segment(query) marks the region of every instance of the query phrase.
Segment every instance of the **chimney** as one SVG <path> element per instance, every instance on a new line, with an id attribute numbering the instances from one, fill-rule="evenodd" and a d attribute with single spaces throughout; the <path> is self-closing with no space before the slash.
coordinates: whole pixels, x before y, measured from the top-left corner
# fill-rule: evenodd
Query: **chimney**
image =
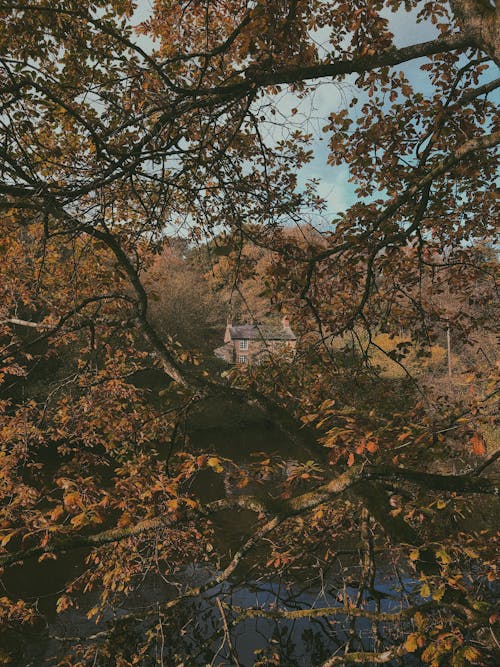
<path id="1" fill-rule="evenodd" d="M 282 323 L 283 329 L 287 329 L 290 328 L 290 319 L 288 315 L 285 315 L 282 319 Z"/>
<path id="2" fill-rule="evenodd" d="M 231 336 L 232 318 L 228 316 L 227 320 L 225 333 L 224 338 L 224 343 L 227 343 L 231 341 Z"/>

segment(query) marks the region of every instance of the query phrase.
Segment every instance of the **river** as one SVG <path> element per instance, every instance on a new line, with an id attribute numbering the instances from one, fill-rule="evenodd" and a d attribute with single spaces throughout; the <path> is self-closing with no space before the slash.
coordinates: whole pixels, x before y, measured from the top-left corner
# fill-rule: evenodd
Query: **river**
<path id="1" fill-rule="evenodd" d="M 373 585 L 358 598 L 357 582 L 361 579 L 360 545 L 355 534 L 349 534 L 335 546 L 336 556 L 329 565 L 297 568 L 284 578 L 262 574 L 257 564 L 264 555 L 258 550 L 240 566 L 230 580 L 207 591 L 202 597 L 182 602 L 162 631 L 163 641 L 157 661 L 143 663 L 167 666 L 239 665 L 243 667 L 274 665 L 290 667 L 319 667 L 329 656 L 342 654 L 348 641 L 351 650 L 380 650 L 401 641 L 409 627 L 402 622 L 378 623 L 375 629 L 372 621 L 339 613 L 333 622 L 326 617 L 285 619 L 281 618 L 247 618 L 234 625 L 230 607 L 293 610 L 327 607 L 343 608 L 346 603 L 358 604 L 366 611 L 396 612 L 419 599 L 413 575 L 383 553 L 377 553 Z M 85 614 L 94 605 L 98 592 L 77 595 L 78 606 L 56 614 L 56 601 L 68 582 L 76 580 L 84 570 L 88 550 L 80 549 L 60 555 L 58 559 L 10 567 L 4 576 L 3 583 L 8 594 L 36 602 L 40 617 L 46 619 L 28 632 L 3 636 L 12 660 L 6 664 L 18 667 L 36 667 L 55 664 L 77 640 L 105 629 L 110 619 L 135 612 L 139 618 L 145 610 L 151 611 L 174 596 L 179 589 L 203 583 L 215 575 L 213 570 L 195 561 L 169 579 L 156 573 L 148 574 L 134 592 L 123 599 L 122 605 L 105 615 L 97 626 Z M 230 458 L 243 467 L 251 465 L 255 452 L 281 456 L 288 465 L 318 457 L 318 452 L 296 447 L 277 427 L 249 414 L 245 419 L 218 405 L 194 414 L 187 425 L 191 448 Z M 255 513 L 231 510 L 220 513 L 214 523 L 216 548 L 227 559 L 252 532 L 255 522 Z M 226 475 L 207 470 L 195 480 L 190 491 L 205 503 L 235 493 Z M 122 624 L 123 642 L 133 645 L 147 629 L 148 621 Z M 253 493 L 267 493 L 275 480 L 267 479 L 251 485 Z M 412 667 L 422 664 L 410 654 L 388 664 Z"/>

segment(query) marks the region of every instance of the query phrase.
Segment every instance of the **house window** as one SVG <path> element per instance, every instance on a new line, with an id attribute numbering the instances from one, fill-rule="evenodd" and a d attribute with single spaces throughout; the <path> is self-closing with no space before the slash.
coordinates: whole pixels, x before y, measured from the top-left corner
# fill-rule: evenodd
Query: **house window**
<path id="1" fill-rule="evenodd" d="M 239 347 L 240 350 L 248 350 L 248 340 L 244 339 L 242 340 L 240 340 Z"/>
<path id="2" fill-rule="evenodd" d="M 239 357 L 239 363 L 242 364 L 246 364 L 247 362 L 247 356 L 241 355 Z"/>

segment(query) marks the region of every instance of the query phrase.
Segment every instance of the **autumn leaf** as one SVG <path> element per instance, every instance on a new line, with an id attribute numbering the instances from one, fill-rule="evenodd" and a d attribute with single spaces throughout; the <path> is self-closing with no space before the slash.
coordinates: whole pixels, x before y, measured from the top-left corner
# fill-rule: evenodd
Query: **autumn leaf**
<path id="1" fill-rule="evenodd" d="M 441 601 L 446 591 L 446 586 L 443 582 L 432 594 L 432 599 L 436 601 Z"/>
<path id="2" fill-rule="evenodd" d="M 58 614 L 73 606 L 73 602 L 71 598 L 66 594 L 63 594 L 62 596 L 58 598 L 56 606 L 56 610 Z"/>
<path id="3" fill-rule="evenodd" d="M 53 521 L 58 521 L 64 514 L 64 507 L 60 505 L 58 505 L 51 511 L 50 515 L 50 519 Z"/>
<path id="4" fill-rule="evenodd" d="M 207 465 L 213 469 L 215 473 L 220 473 L 224 471 L 224 469 L 220 462 L 220 461 L 221 460 L 216 457 L 209 457 L 207 461 Z"/>
<path id="5" fill-rule="evenodd" d="M 407 652 L 412 653 L 416 651 L 418 647 L 418 637 L 419 637 L 418 633 L 411 633 L 407 638 L 404 644 L 404 647 Z"/>
<path id="6" fill-rule="evenodd" d="M 392 533 L 390 550 L 382 550 L 380 566 L 403 563 L 405 554 L 421 579 L 386 624 L 378 648 L 368 635 L 365 648 L 389 656 L 422 649 L 431 667 L 476 662 L 492 610 L 486 606 L 489 587 L 473 585 L 479 575 L 493 582 L 492 531 L 484 529 L 481 494 L 492 488 L 491 476 L 438 475 L 443 457 L 462 472 L 466 454 L 487 455 L 486 429 L 494 433 L 492 308 L 498 259 L 493 247 L 497 203 L 494 179 L 498 141 L 490 2 L 149 2 L 146 15 L 132 21 L 134 1 L 3 3 L 0 59 L 0 562 L 42 560 L 83 545 L 89 554 L 63 590 L 76 596 L 92 590 L 91 615 L 106 609 L 106 635 L 121 634 L 123 606 L 144 579 L 165 569 L 165 578 L 198 608 L 202 590 L 225 593 L 215 617 L 205 619 L 215 634 L 225 630 L 227 603 L 234 580 L 228 578 L 241 556 L 248 561 L 240 575 L 259 578 L 264 588 L 277 578 L 264 570 L 294 564 L 280 586 L 280 608 L 314 564 L 314 575 L 327 574 L 320 552 L 336 558 L 368 528 L 378 549 Z M 297 334 L 297 355 L 285 355 L 279 337 L 267 347 L 260 364 L 252 340 L 244 372 L 229 363 L 223 371 L 211 354 L 221 344 L 227 315 L 277 327 L 281 313 L 290 313 Z M 124 619 L 129 635 L 145 634 L 145 643 L 129 642 L 115 659 L 139 666 L 162 644 L 168 623 L 165 605 L 151 623 Z M 350 178 L 348 198 L 329 196 L 317 175 L 317 156 Z M 462 590 L 476 612 L 473 624 L 453 605 L 440 611 L 446 586 Z M 167 651 L 184 664 L 210 646 L 189 645 L 169 631 Z M 7 619 L 22 643 L 17 627 L 22 601 L 6 589 L 0 600 L 1 619 Z M 357 492 L 380 486 L 380 511 L 363 523 Z M 70 636 L 60 638 L 60 664 L 94 659 L 88 641 L 74 660 Z M 340 85 L 348 76 L 349 95 L 314 104 L 322 81 Z M 279 664 L 278 639 L 256 637 L 261 663 Z M 424 543 L 434 550 L 447 581 L 424 573 Z M 460 521 L 444 521 L 447 505 L 474 515 L 473 538 Z M 309 456 L 311 429 L 327 450 L 320 466 L 302 461 Z M 391 516 L 420 534 L 422 542 L 390 531 Z M 434 598 L 405 620 L 420 632 L 404 632 L 399 611 Z M 196 569 L 220 551 L 222 562 L 191 578 L 191 565 Z M 247 465 L 251 450 L 274 451 L 269 460 Z M 443 38 L 420 43 L 418 26 Z M 374 610 L 367 597 L 359 594 L 359 613 Z M 404 28 L 390 16 L 405 4 Z M 73 604 L 69 596 L 58 599 L 60 613 Z M 232 629 L 243 620 L 227 606 Z M 323 49 L 314 38 L 319 29 L 329 41 Z M 308 480 L 308 496 L 291 483 Z M 346 588 L 360 572 L 345 572 Z M 339 592 L 346 606 L 352 592 Z"/>
<path id="7" fill-rule="evenodd" d="M 423 598 L 427 598 L 431 596 L 431 593 L 429 585 L 426 583 L 424 583 L 421 587 L 420 592 L 420 596 Z"/>
<path id="8" fill-rule="evenodd" d="M 44 561 L 48 559 L 51 560 L 57 560 L 57 555 L 53 553 L 49 552 L 44 552 L 38 559 L 38 561 L 39 563 Z"/>
<path id="9" fill-rule="evenodd" d="M 479 556 L 478 553 L 474 550 L 468 547 L 465 547 L 463 550 L 466 555 L 470 558 L 472 559 L 476 559 L 480 557 Z"/>
<path id="10" fill-rule="evenodd" d="M 484 456 L 487 451 L 486 444 L 483 436 L 479 432 L 475 432 L 471 438 L 470 442 L 471 442 L 473 452 L 479 456 Z"/>
<path id="11" fill-rule="evenodd" d="M 446 565 L 450 563 L 451 559 L 449 555 L 444 548 L 441 548 L 436 551 L 436 557 L 440 560 L 442 564 Z"/>
<path id="12" fill-rule="evenodd" d="M 480 652 L 476 647 L 468 646 L 463 649 L 462 656 L 470 663 L 475 663 L 480 660 L 481 656 Z"/>
<path id="13" fill-rule="evenodd" d="M 63 499 L 64 503 L 64 508 L 69 512 L 75 512 L 82 508 L 83 508 L 83 504 L 81 496 L 79 492 L 74 491 L 69 493 L 65 494 Z"/>
<path id="14" fill-rule="evenodd" d="M 119 519 L 117 523 L 118 527 L 126 527 L 132 524 L 132 517 L 129 512 L 124 512 Z"/>
<path id="15" fill-rule="evenodd" d="M 15 529 L 15 530 L 9 532 L 1 538 L 0 545 L 0 546 L 5 547 L 9 542 L 19 531 L 19 529 Z"/>

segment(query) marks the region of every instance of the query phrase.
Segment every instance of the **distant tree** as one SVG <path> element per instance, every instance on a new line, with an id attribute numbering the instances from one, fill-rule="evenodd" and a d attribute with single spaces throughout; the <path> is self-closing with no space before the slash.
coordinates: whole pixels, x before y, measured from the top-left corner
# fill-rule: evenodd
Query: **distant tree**
<path id="1" fill-rule="evenodd" d="M 227 315 L 227 307 L 218 294 L 211 289 L 203 270 L 187 248 L 185 256 L 167 243 L 146 273 L 144 281 L 148 294 L 150 304 L 151 320 L 162 337 L 169 334 L 185 348 L 202 350 L 209 353 L 221 343 Z"/>

